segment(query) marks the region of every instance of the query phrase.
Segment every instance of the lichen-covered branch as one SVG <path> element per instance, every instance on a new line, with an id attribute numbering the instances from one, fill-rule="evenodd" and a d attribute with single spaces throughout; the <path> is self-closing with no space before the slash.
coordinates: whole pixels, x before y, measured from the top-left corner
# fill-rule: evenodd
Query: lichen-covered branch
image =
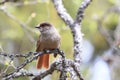
<path id="1" fill-rule="evenodd" d="M 29 63 L 36 59 L 37 57 L 45 53 L 43 52 L 35 53 L 37 52 L 33 53 L 36 54 L 31 58 L 27 59 L 19 66 L 12 72 L 4 75 L 3 77 L 5 77 L 3 79 L 5 80 L 10 79 L 15 77 L 16 73 L 17 73 L 24 67 Z M 11 56 L 13 56 L 12 54 Z M 31 53 L 30 52 L 30 54 L 31 54 Z M 9 57 L 9 56 L 8 55 L 8 57 Z M 23 56 L 22 55 L 22 57 L 23 57 Z"/>
<path id="2" fill-rule="evenodd" d="M 48 53 L 61 54 L 59 55 L 64 56 L 63 52 L 57 49 L 54 50 L 45 50 L 41 52 L 37 53 L 38 52 L 29 52 L 29 53 L 25 55 L 19 54 L 14 55 L 10 54 L 12 55 L 8 54 L 7 54 L 0 52 L 0 56 L 1 54 L 2 56 L 12 58 L 12 60 L 17 57 L 22 57 L 26 58 L 27 56 L 27 58 L 21 65 L 17 66 L 15 70 L 7 74 L 3 75 L 3 80 L 7 80 L 13 78 L 18 77 L 22 75 L 23 76 L 27 75 L 28 77 L 28 75 L 31 76 L 35 75 L 31 73 L 26 72 L 28 73 L 20 71 L 28 64 L 34 60 L 38 58 L 37 57 L 42 55 L 46 53 L 47 52 Z M 55 67 L 54 63 L 53 66 Z M 51 68 L 53 68 L 52 66 Z M 63 53 L 60 53 L 61 52 Z M 63 58 L 64 58 L 64 57 L 63 56 Z M 56 63 L 55 62 L 55 64 L 56 64 Z M 54 69 L 55 71 L 55 68 Z M 59 68 L 58 67 L 58 69 L 59 69 Z M 51 70 L 50 69 L 50 71 L 51 71 Z"/>
<path id="3" fill-rule="evenodd" d="M 56 9 L 57 12 L 60 17 L 65 23 L 71 27 L 74 22 L 74 21 L 71 16 L 67 13 L 67 11 L 64 7 L 62 1 L 63 0 L 52 0 Z"/>
<path id="4" fill-rule="evenodd" d="M 45 77 L 50 74 L 51 74 L 56 70 L 61 72 L 61 75 L 60 80 L 66 80 L 67 78 L 66 72 L 69 72 L 71 75 L 71 79 L 74 80 L 76 79 L 76 75 L 78 76 L 80 80 L 82 80 L 84 79 L 80 76 L 82 75 L 78 73 L 80 72 L 78 72 L 76 64 L 75 65 L 74 61 L 67 59 L 65 59 L 63 52 L 64 51 L 61 51 L 57 49 L 58 50 L 47 50 L 47 52 L 56 54 L 60 54 L 62 57 L 52 63 L 49 69 L 44 72 L 43 72 L 38 75 L 36 75 L 28 71 L 24 70 L 24 67 L 28 64 L 34 60 L 39 56 L 40 56 L 45 53 L 46 53 L 46 51 L 44 52 L 38 52 L 40 53 L 34 52 L 29 52 L 29 53 L 24 55 L 20 54 L 10 55 L 11 54 L 6 54 L 1 52 L 0 55 L 6 57 L 12 58 L 13 59 L 18 57 L 22 57 L 26 58 L 27 56 L 27 58 L 22 64 L 15 68 L 15 70 L 7 74 L 7 73 L 4 74 L 2 80 L 7 80 L 20 77 L 23 76 L 28 76 L 32 77 L 32 76 L 34 77 L 33 80 L 39 80 Z"/>
<path id="5" fill-rule="evenodd" d="M 69 12 L 68 14 L 62 3 L 62 0 L 53 0 L 53 2 L 55 6 L 56 10 L 58 14 L 61 18 L 62 19 L 63 19 L 66 24 L 70 26 L 69 27 L 71 28 L 72 36 L 73 34 L 74 46 L 74 59 L 76 63 L 77 61 L 80 65 L 80 59 L 81 61 L 80 56 L 81 52 L 82 54 L 82 39 L 83 35 L 81 31 L 81 25 L 80 24 L 82 20 L 84 11 L 85 9 L 91 1 L 92 0 L 84 0 L 80 6 L 80 9 L 79 7 L 78 12 L 76 16 L 76 20 L 74 21 L 69 14 Z"/>
<path id="6" fill-rule="evenodd" d="M 84 0 L 81 4 L 78 10 L 76 17 L 75 23 L 81 23 L 81 22 L 83 18 L 85 9 L 86 9 L 92 0 Z"/>
<path id="7" fill-rule="evenodd" d="M 78 76 L 80 75 L 80 68 L 81 56 L 80 56 L 82 52 L 82 45 L 83 33 L 81 31 L 81 25 L 80 24 L 83 18 L 84 11 L 89 4 L 92 0 L 84 0 L 80 6 L 80 8 L 79 8 L 77 13 L 76 16 L 76 20 L 74 21 L 67 11 L 64 7 L 62 1 L 63 0 L 52 0 L 56 9 L 57 12 L 60 17 L 70 28 L 73 36 L 74 46 L 74 58 L 76 69 L 75 69 L 78 73 L 75 74 Z M 79 77 L 80 80 L 83 80 L 83 78 Z"/>
<path id="8" fill-rule="evenodd" d="M 68 25 L 70 25 L 68 26 L 72 29 L 71 30 L 73 36 L 74 44 L 74 60 L 78 62 L 80 62 L 80 55 L 82 51 L 82 47 L 81 49 L 82 45 L 81 42 L 82 44 L 82 37 L 83 35 L 81 31 L 81 26 L 80 28 L 81 25 L 80 24 L 82 20 L 84 11 L 85 9 L 92 0 L 84 0 L 80 6 L 80 9 L 79 7 L 78 12 L 76 16 L 76 20 L 74 21 L 67 11 L 64 7 L 62 1 L 63 0 L 52 0 L 56 9 L 57 12 L 61 19 Z"/>
<path id="9" fill-rule="evenodd" d="M 2 52 L 0 52 L 0 56 L 8 57 L 11 58 L 22 57 L 26 58 L 34 54 L 35 53 L 30 52 L 27 54 L 10 54 L 9 52 L 9 54 Z"/>

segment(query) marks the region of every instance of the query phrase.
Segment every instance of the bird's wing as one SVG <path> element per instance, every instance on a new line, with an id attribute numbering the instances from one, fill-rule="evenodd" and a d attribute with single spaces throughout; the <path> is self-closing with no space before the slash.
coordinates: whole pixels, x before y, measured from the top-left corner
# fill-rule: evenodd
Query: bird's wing
<path id="1" fill-rule="evenodd" d="M 41 51 L 40 50 L 40 46 L 41 42 L 39 39 L 37 42 L 36 48 L 37 46 L 36 51 L 37 52 Z"/>

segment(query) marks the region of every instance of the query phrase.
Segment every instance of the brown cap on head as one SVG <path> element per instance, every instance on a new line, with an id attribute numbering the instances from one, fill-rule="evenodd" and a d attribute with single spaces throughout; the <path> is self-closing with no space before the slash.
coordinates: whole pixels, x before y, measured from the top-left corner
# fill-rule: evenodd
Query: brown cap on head
<path id="1" fill-rule="evenodd" d="M 51 24 L 47 22 L 42 22 L 44 23 L 41 23 L 37 26 L 34 28 L 38 28 L 47 26 L 51 27 L 52 25 Z"/>

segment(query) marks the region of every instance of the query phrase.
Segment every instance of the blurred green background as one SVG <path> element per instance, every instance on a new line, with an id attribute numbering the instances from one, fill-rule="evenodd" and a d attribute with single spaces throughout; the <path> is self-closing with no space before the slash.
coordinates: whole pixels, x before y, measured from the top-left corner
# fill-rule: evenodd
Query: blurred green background
<path id="1" fill-rule="evenodd" d="M 53 4 L 51 0 L 12 0 L 14 1 L 4 3 L 6 4 L 1 4 L 0 7 L 0 50 L 1 52 L 5 52 L 11 54 L 22 54 L 27 53 L 31 51 L 35 51 L 36 47 L 36 42 L 40 33 L 39 32 L 35 27 L 38 23 L 43 22 L 49 22 L 53 24 L 57 29 L 61 35 L 62 40 L 61 41 L 61 49 L 64 51 L 67 58 L 73 58 L 73 47 L 72 36 L 69 27 L 66 25 L 64 23 L 61 19 L 57 14 Z M 95 58 L 99 55 L 103 54 L 103 51 L 107 50 L 109 47 L 104 39 L 97 29 L 97 20 L 101 18 L 107 9 L 108 9 L 112 6 L 119 6 L 120 2 L 119 0 L 93 0 L 92 2 L 85 11 L 85 15 L 83 20 L 82 23 L 82 31 L 84 34 L 84 39 L 91 45 L 92 49 L 91 55 L 90 53 L 91 58 L 87 61 L 89 62 L 94 61 Z M 75 19 L 76 15 L 76 13 L 80 5 L 83 0 L 63 0 L 63 3 L 69 14 Z M 103 25 L 107 27 L 106 28 L 112 31 L 113 31 L 116 26 L 118 22 L 118 14 L 112 13 L 114 14 L 109 14 L 105 20 L 102 22 L 104 22 Z M 7 62 L 10 60 L 1 58 L 0 68 L 0 72 L 4 71 L 7 65 L 8 67 Z M 35 69 L 36 61 L 33 61 L 33 62 L 26 66 L 25 68 L 28 70 L 37 72 L 36 67 Z M 12 63 L 17 66 L 18 65 L 24 61 L 24 59 L 14 59 L 16 60 Z M 59 77 L 59 73 L 57 72 L 56 71 L 53 75 L 51 80 L 57 80 Z M 89 67 L 88 67 L 84 69 L 82 71 L 84 77 L 86 77 L 87 76 Z M 84 49 L 87 49 L 88 45 L 84 45 Z M 23 78 L 19 78 L 15 80 L 23 80 Z M 25 80 L 29 79 L 30 78 L 24 77 Z M 52 62 L 54 58 L 52 56 L 51 61 Z M 91 80 L 90 78 L 86 80 Z M 0 0 L 1 3 L 3 1 L 1 0 Z M 90 52 L 90 50 L 87 51 Z M 45 80 L 50 80 L 48 79 L 47 79 Z"/>

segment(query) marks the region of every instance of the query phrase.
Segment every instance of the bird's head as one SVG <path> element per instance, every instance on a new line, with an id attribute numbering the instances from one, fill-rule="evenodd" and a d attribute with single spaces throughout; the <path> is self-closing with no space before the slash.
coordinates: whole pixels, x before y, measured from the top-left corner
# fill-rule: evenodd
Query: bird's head
<path id="1" fill-rule="evenodd" d="M 34 28 L 40 29 L 39 30 L 41 33 L 43 32 L 47 32 L 46 31 L 51 29 L 53 27 L 52 24 L 51 24 L 47 22 L 44 22 L 39 24 Z"/>

